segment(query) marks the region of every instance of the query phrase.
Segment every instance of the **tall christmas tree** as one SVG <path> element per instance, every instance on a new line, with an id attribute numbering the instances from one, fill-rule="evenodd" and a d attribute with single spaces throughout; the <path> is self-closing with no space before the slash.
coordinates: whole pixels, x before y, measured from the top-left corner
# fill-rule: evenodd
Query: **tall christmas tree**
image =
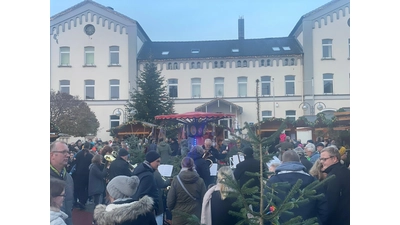
<path id="1" fill-rule="evenodd" d="M 173 100 L 169 97 L 165 83 L 165 81 L 157 67 L 152 61 L 145 62 L 144 69 L 140 74 L 138 78 L 137 85 L 130 94 L 130 98 L 127 103 L 126 106 L 128 112 L 134 110 L 137 112 L 132 116 L 130 116 L 129 120 L 133 119 L 135 120 L 153 123 L 155 123 L 155 116 L 160 115 L 170 114 L 174 113 L 174 105 Z"/>

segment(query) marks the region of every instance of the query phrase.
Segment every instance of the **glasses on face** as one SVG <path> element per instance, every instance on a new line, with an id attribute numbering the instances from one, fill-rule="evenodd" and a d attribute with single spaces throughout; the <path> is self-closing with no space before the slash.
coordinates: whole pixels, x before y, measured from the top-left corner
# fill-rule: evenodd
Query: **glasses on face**
<path id="1" fill-rule="evenodd" d="M 59 195 L 57 196 L 64 197 L 65 199 L 66 195 L 64 194 Z"/>
<path id="2" fill-rule="evenodd" d="M 334 156 L 331 156 L 327 158 L 319 158 L 321 162 L 324 161 L 325 161 L 333 157 Z"/>
<path id="3" fill-rule="evenodd" d="M 61 151 L 52 151 L 52 153 L 58 153 L 66 155 L 70 153 L 69 152 L 68 150 L 65 150 Z"/>

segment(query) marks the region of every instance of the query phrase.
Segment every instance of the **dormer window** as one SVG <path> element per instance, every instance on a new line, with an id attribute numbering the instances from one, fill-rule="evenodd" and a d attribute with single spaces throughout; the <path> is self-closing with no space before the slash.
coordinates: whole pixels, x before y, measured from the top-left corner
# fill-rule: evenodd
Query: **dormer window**
<path id="1" fill-rule="evenodd" d="M 163 50 L 162 55 L 168 55 L 169 53 L 169 51 L 164 51 Z"/>
<path id="2" fill-rule="evenodd" d="M 288 46 L 284 46 L 283 48 L 282 46 L 283 50 L 287 51 L 292 49 Z"/>
<path id="3" fill-rule="evenodd" d="M 280 48 L 278 47 L 272 47 L 273 51 L 280 51 Z"/>
<path id="4" fill-rule="evenodd" d="M 200 52 L 200 50 L 198 49 L 192 49 L 191 52 L 192 53 L 196 54 Z"/>
<path id="5" fill-rule="evenodd" d="M 236 53 L 239 52 L 239 49 L 232 49 L 232 52 Z"/>

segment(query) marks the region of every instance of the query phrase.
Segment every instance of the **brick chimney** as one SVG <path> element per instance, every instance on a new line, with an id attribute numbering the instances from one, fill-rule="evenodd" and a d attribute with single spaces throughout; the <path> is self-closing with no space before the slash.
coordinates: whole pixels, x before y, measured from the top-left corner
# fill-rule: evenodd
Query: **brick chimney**
<path id="1" fill-rule="evenodd" d="M 240 40 L 244 40 L 244 19 L 243 17 L 239 17 L 238 22 L 238 39 Z"/>

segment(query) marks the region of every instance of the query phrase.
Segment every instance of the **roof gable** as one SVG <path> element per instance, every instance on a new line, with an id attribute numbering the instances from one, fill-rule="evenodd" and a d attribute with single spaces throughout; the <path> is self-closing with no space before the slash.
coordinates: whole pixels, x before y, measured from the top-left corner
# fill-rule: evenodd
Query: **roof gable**
<path id="1" fill-rule="evenodd" d="M 329 14 L 334 10 L 345 5 L 349 5 L 350 1 L 348 0 L 331 0 L 331 1 L 307 13 L 302 16 L 298 21 L 295 26 L 292 30 L 289 36 L 294 36 L 297 31 L 302 27 L 302 23 L 304 19 L 308 19 L 311 20 L 319 18 Z"/>
<path id="2" fill-rule="evenodd" d="M 195 108 L 195 111 L 200 112 L 208 111 L 206 110 L 207 106 L 215 104 L 222 104 L 229 105 L 231 107 L 235 108 L 239 113 L 240 115 L 243 111 L 243 109 L 242 107 L 231 102 L 223 99 L 221 98 L 216 98 L 202 105 Z"/>
<path id="3" fill-rule="evenodd" d="M 155 60 L 182 59 L 205 58 L 248 57 L 274 55 L 299 55 L 303 53 L 302 48 L 294 37 L 283 37 L 281 38 L 246 39 L 242 40 L 225 40 L 203 41 L 193 41 L 171 42 L 146 42 L 139 53 L 138 58 L 140 60 L 154 59 Z M 275 46 L 277 49 L 273 50 Z"/>

